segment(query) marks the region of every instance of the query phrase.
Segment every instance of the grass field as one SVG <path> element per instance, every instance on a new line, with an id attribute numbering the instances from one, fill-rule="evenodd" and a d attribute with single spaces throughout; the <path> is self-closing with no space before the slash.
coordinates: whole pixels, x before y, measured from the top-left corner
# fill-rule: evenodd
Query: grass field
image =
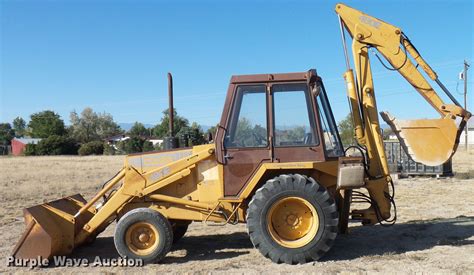
<path id="1" fill-rule="evenodd" d="M 452 161 L 456 176 L 451 178 L 415 178 L 396 180 L 396 197 L 398 212 L 398 223 L 392 227 L 384 228 L 380 226 L 363 227 L 356 223 L 351 224 L 349 235 L 340 235 L 331 251 L 319 262 L 294 266 L 274 264 L 262 256 L 252 246 L 247 234 L 245 225 L 208 226 L 198 223 L 192 224 L 186 236 L 177 244 L 161 264 L 151 264 L 140 268 L 122 267 L 77 267 L 73 268 L 53 267 L 34 270 L 51 273 L 64 272 L 68 273 L 153 272 L 211 272 L 256 273 L 293 272 L 297 273 L 382 272 L 400 273 L 413 272 L 431 273 L 435 272 L 474 273 L 474 177 L 474 152 L 468 153 L 460 151 Z M 74 157 L 60 156 L 56 157 L 0 157 L 0 229 L 2 236 L 0 243 L 1 272 L 21 272 L 29 269 L 14 267 L 6 267 L 6 259 L 24 229 L 22 208 L 80 192 L 88 200 L 99 190 L 103 182 L 115 174 L 122 165 L 123 156 Z M 117 258 L 112 236 L 114 228 L 113 223 L 92 245 L 78 248 L 71 257 L 92 259 L 97 255 L 109 258 Z"/>

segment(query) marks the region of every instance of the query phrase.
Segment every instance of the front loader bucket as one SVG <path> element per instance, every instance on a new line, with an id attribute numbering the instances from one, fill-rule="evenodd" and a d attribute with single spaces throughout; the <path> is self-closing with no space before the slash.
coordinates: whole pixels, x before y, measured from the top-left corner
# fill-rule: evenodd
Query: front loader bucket
<path id="1" fill-rule="evenodd" d="M 459 140 L 459 136 L 464 127 L 464 121 L 462 121 L 459 129 L 455 124 L 454 120 L 448 118 L 434 119 L 406 120 L 398 120 L 386 112 L 381 112 L 382 118 L 389 124 L 396 135 L 405 151 L 414 161 L 422 163 L 429 166 L 438 166 L 448 161 L 456 151 Z"/>
<path id="2" fill-rule="evenodd" d="M 12 256 L 16 258 L 29 259 L 40 257 L 45 258 L 50 258 L 56 255 L 67 255 L 71 253 L 74 247 L 74 239 L 75 235 L 82 227 L 91 218 L 93 214 L 87 211 L 77 219 L 73 217 L 77 212 L 86 202 L 80 193 L 72 196 L 24 209 L 24 216 L 26 225 L 26 229 L 13 251 Z"/>

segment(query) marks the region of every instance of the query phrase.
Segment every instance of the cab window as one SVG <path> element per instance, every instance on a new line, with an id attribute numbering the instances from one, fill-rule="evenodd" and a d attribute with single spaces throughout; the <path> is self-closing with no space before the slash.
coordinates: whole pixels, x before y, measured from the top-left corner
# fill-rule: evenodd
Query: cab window
<path id="1" fill-rule="evenodd" d="M 344 152 L 337 128 L 329 102 L 327 96 L 326 92 L 322 84 L 316 84 L 319 85 L 316 87 L 319 91 L 316 96 L 317 98 L 318 108 L 320 115 L 322 134 L 324 141 L 325 149 L 327 157 L 336 157 L 343 156 Z"/>
<path id="2" fill-rule="evenodd" d="M 259 147 L 268 147 L 267 122 L 266 86 L 262 85 L 243 85 L 237 87 L 235 104 L 232 111 L 229 125 L 227 131 L 224 144 L 226 148 Z"/>
<path id="3" fill-rule="evenodd" d="M 306 83 L 297 83 L 295 84 L 277 84 L 272 86 L 272 90 L 274 106 L 274 125 L 275 147 L 304 146 L 313 146 L 320 143 L 315 132 L 315 127 L 314 116 L 312 110 L 310 97 Z"/>

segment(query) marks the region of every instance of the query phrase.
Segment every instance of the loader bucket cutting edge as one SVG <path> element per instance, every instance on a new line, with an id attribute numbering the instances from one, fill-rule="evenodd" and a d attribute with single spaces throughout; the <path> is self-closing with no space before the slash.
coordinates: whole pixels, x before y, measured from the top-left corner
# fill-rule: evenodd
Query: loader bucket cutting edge
<path id="1" fill-rule="evenodd" d="M 77 212 L 86 202 L 80 194 L 76 194 L 65 198 L 24 209 L 24 216 L 26 225 L 26 229 L 12 252 L 13 258 L 30 259 L 40 257 L 49 259 L 53 256 L 66 255 L 70 254 L 75 246 L 74 241 L 75 234 L 82 229 L 82 226 L 93 216 L 92 212 L 87 211 L 75 220 L 74 216 Z"/>
<path id="2" fill-rule="evenodd" d="M 453 120 L 448 118 L 434 119 L 404 120 L 399 120 L 390 115 L 388 112 L 380 112 L 381 116 L 384 120 L 392 129 L 397 136 L 404 150 L 414 161 L 422 163 L 429 166 L 435 166 L 440 165 L 448 161 L 455 152 L 458 144 L 458 137 L 463 127 L 458 130 Z"/>

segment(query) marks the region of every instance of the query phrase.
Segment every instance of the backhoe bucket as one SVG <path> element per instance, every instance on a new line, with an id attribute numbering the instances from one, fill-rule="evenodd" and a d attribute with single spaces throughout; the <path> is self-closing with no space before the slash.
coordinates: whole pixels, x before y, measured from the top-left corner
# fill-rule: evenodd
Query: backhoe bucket
<path id="1" fill-rule="evenodd" d="M 405 151 L 414 161 L 422 163 L 429 166 L 438 166 L 448 161 L 456 151 L 459 140 L 459 136 L 463 129 L 464 124 L 462 121 L 459 130 L 454 121 L 448 118 L 434 119 L 406 120 L 398 120 L 386 112 L 380 112 L 382 118 L 389 124 L 396 135 Z"/>
<path id="2" fill-rule="evenodd" d="M 40 257 L 49 259 L 53 256 L 58 255 L 67 255 L 71 253 L 75 245 L 74 240 L 75 234 L 81 229 L 84 224 L 88 222 L 93 215 L 91 212 L 87 211 L 77 219 L 73 217 L 77 212 L 86 202 L 80 193 L 72 196 L 24 209 L 24 216 L 26 225 L 26 229 L 14 249 L 12 254 L 15 258 L 30 259 Z"/>

